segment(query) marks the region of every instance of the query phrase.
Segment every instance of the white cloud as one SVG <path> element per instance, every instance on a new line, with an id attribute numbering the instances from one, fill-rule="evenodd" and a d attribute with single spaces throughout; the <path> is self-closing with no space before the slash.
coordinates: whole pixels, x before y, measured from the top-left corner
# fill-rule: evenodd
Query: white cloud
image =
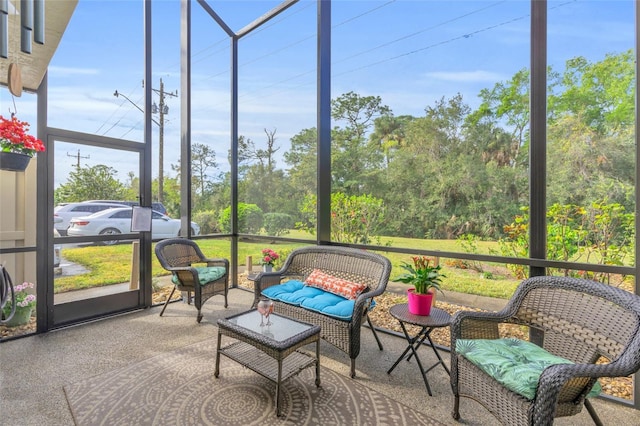
<path id="1" fill-rule="evenodd" d="M 84 75 L 98 75 L 100 72 L 97 68 L 83 68 L 69 67 L 51 66 L 47 68 L 50 75 L 59 76 Z"/>

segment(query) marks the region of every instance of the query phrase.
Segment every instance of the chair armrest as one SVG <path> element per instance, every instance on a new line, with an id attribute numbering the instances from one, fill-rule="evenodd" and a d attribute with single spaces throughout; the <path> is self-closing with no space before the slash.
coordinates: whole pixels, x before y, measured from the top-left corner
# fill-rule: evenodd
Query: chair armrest
<path id="1" fill-rule="evenodd" d="M 511 317 L 510 313 L 504 310 L 499 312 L 458 311 L 453 315 L 451 325 L 451 336 L 452 344 L 451 349 L 455 351 L 455 340 L 459 338 L 464 339 L 495 339 L 499 338 L 498 324 L 508 322 Z"/>
<path id="2" fill-rule="evenodd" d="M 540 377 L 539 386 L 539 390 L 553 390 L 556 381 L 561 381 L 560 387 L 572 378 L 581 377 L 587 377 L 596 379 L 602 377 L 625 377 L 637 372 L 634 366 L 636 354 L 630 353 L 635 351 L 630 350 L 626 352 L 618 359 L 609 363 L 600 364 L 590 363 L 559 364 L 550 366 L 543 371 Z"/>
<path id="3" fill-rule="evenodd" d="M 360 324 L 362 317 L 364 313 L 364 308 L 368 306 L 368 301 L 376 296 L 381 295 L 385 290 L 385 286 L 380 286 L 373 290 L 362 292 L 356 299 L 354 304 L 354 308 L 352 317 L 352 321 L 354 321 Z"/>
<path id="4" fill-rule="evenodd" d="M 194 267 L 190 266 L 183 266 L 179 267 L 172 267 L 166 268 L 169 270 L 178 278 L 179 284 L 175 284 L 179 289 L 183 285 L 195 286 L 195 283 L 199 282 L 199 276 L 197 271 Z M 189 272 L 191 276 L 191 282 L 186 282 L 180 279 L 180 272 Z"/>
<path id="5" fill-rule="evenodd" d="M 561 396 L 564 402 L 586 397 L 596 379 L 600 377 L 620 377 L 620 373 L 613 363 L 609 364 L 558 364 L 547 367 L 542 373 L 539 380 L 534 403 L 534 424 L 538 424 L 543 423 L 546 419 L 554 417 L 554 413 Z M 584 383 L 575 383 L 575 387 L 571 389 L 565 387 L 571 380 L 578 378 L 591 378 L 591 387 Z"/>
<path id="6" fill-rule="evenodd" d="M 207 266 L 221 266 L 225 267 L 228 272 L 229 268 L 229 263 L 228 259 L 220 258 L 204 258 L 206 259 L 202 259 L 202 262 L 207 264 Z"/>
<path id="7" fill-rule="evenodd" d="M 254 301 L 252 307 L 256 307 L 259 300 L 260 300 L 261 292 L 265 289 L 272 286 L 280 284 L 283 277 L 282 269 L 278 271 L 266 272 L 261 272 L 253 279 L 254 283 Z"/>
<path id="8" fill-rule="evenodd" d="M 171 267 L 167 266 L 169 267 L 164 268 L 171 272 L 186 271 L 191 271 L 195 273 L 197 273 L 197 272 L 194 267 L 189 266 Z"/>

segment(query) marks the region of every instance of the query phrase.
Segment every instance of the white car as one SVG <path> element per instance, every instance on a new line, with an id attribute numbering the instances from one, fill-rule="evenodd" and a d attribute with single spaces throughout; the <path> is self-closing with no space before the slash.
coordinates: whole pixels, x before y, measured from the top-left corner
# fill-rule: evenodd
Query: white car
<path id="1" fill-rule="evenodd" d="M 54 228 L 63 236 L 67 236 L 67 230 L 70 225 L 71 219 L 82 216 L 86 216 L 111 208 L 120 208 L 125 206 L 123 204 L 109 203 L 76 202 L 72 203 L 62 203 L 54 208 Z"/>
<path id="2" fill-rule="evenodd" d="M 121 207 L 117 208 L 110 208 L 88 216 L 72 218 L 67 232 L 69 236 L 82 236 L 111 235 L 125 233 L 131 233 L 131 226 L 133 210 L 131 207 Z M 181 221 L 178 219 L 173 219 L 156 211 L 152 211 L 152 239 L 174 238 L 180 235 Z M 191 227 L 192 235 L 199 235 L 200 231 L 199 225 L 191 221 Z M 102 241 L 101 244 L 108 245 L 114 244 L 118 241 Z"/>

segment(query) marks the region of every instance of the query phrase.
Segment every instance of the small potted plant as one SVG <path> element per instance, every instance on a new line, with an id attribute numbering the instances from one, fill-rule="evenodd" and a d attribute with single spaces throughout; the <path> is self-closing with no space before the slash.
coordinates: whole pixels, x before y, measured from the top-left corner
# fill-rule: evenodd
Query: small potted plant
<path id="1" fill-rule="evenodd" d="M 34 288 L 34 283 L 24 282 L 23 284 L 14 286 L 15 300 L 15 311 L 12 317 L 12 301 L 9 297 L 6 304 L 3 308 L 2 313 L 3 325 L 11 327 L 27 324 L 29 323 L 33 309 L 36 304 L 36 295 L 27 292 L 27 289 Z"/>
<path id="2" fill-rule="evenodd" d="M 46 151 L 43 142 L 32 135 L 27 134 L 29 127 L 29 123 L 18 120 L 15 116 L 7 119 L 0 115 L 0 169 L 15 171 L 24 171 L 29 163 L 30 159 L 38 152 Z"/>
<path id="3" fill-rule="evenodd" d="M 441 291 L 440 287 L 443 277 L 447 277 L 441 271 L 441 265 L 431 265 L 431 259 L 425 256 L 416 256 L 412 257 L 413 265 L 405 262 L 400 266 L 407 272 L 395 279 L 397 281 L 413 285 L 415 287 L 408 290 L 408 304 L 409 312 L 416 315 L 422 315 L 429 316 L 436 289 Z"/>
<path id="4" fill-rule="evenodd" d="M 275 261 L 279 259 L 280 255 L 273 250 L 268 248 L 262 249 L 262 255 L 260 263 L 263 267 L 263 272 L 272 272 Z"/>

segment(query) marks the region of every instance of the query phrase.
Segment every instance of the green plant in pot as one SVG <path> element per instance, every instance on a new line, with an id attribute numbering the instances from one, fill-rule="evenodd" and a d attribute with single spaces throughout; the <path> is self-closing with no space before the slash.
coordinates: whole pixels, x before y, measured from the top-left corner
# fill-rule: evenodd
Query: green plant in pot
<path id="1" fill-rule="evenodd" d="M 410 313 L 418 315 L 429 315 L 434 298 L 436 290 L 442 291 L 440 287 L 442 282 L 442 278 L 447 277 L 441 271 L 441 265 L 431 264 L 432 260 L 425 256 L 416 256 L 412 258 L 413 264 L 402 262 L 401 267 L 405 270 L 404 274 L 396 278 L 397 281 L 413 285 L 414 288 L 408 290 L 408 305 Z"/>
<path id="2" fill-rule="evenodd" d="M 28 324 L 30 321 L 32 312 L 36 305 L 36 296 L 28 291 L 35 288 L 34 284 L 29 282 L 24 282 L 23 284 L 15 285 L 14 288 L 15 299 L 10 298 L 0 312 L 2 319 L 2 324 L 9 327 L 13 327 Z M 12 308 L 12 304 L 15 300 L 15 309 Z"/>

